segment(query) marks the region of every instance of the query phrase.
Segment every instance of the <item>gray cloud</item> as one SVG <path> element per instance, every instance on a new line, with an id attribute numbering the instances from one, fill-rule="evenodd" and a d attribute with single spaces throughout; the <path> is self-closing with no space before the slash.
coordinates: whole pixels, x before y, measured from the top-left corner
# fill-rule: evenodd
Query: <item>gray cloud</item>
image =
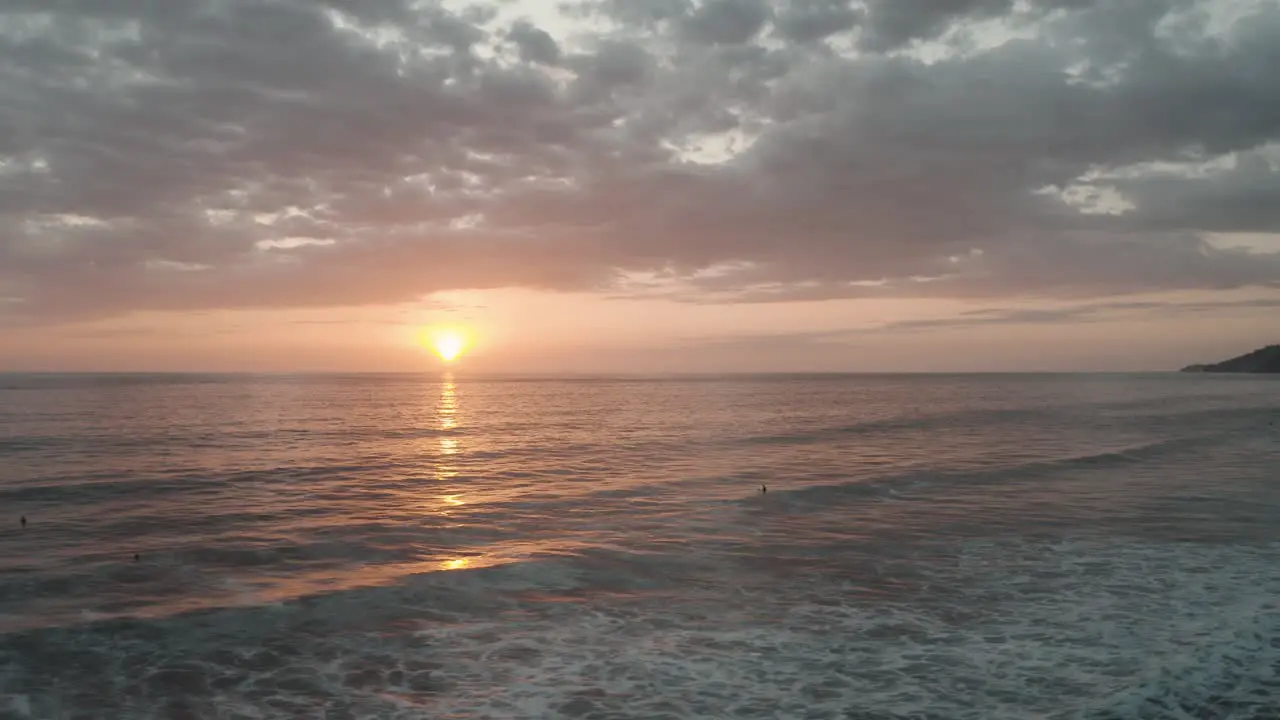
<path id="1" fill-rule="evenodd" d="M 1203 14 L 1224 3 L 967 0 L 961 3 L 731 0 L 573 3 L 564 12 L 578 23 L 607 18 L 607 26 L 541 26 L 482 4 L 456 12 L 403 0 L 92 2 L 9 1 L 0 8 L 0 281 L 0 318 L 59 319 L 113 315 L 133 310 L 348 305 L 414 300 L 444 289 L 514 287 L 625 292 L 634 273 L 652 273 L 676 283 L 666 293 L 695 302 L 733 302 L 869 296 L 1082 297 L 1152 291 L 1278 285 L 1280 255 L 1214 248 L 1205 232 L 1280 233 L 1280 87 L 1268 79 L 1280 62 L 1280 7 L 1262 4 L 1220 36 L 1208 35 Z M 1106 191 L 1132 206 L 1122 213 L 1086 213 L 1067 199 Z M 954 50 L 926 58 L 900 51 L 916 40 L 939 40 Z M 994 44 L 976 22 L 1000 22 L 1023 38 Z M 1176 168 L 1210 160 L 1220 168 L 1194 176 Z"/>
<path id="2" fill-rule="evenodd" d="M 1197 178 L 1168 172 L 1152 173 L 1144 177 L 1104 180 L 1097 183 L 1112 185 L 1138 208 L 1129 219 L 1130 224 L 1167 230 L 1186 229 L 1211 232 L 1280 232 L 1280 151 L 1240 153 L 1234 168 L 1209 172 Z"/>
<path id="3" fill-rule="evenodd" d="M 1050 308 L 991 308 L 964 312 L 955 317 L 904 321 L 885 324 L 869 332 L 911 332 L 944 328 L 968 328 L 981 326 L 1100 322 L 1126 316 L 1177 317 L 1196 314 L 1280 307 L 1280 296 L 1253 299 L 1215 302 L 1161 303 L 1146 301 L 1119 301 L 1087 303 Z"/>
<path id="4" fill-rule="evenodd" d="M 739 44 L 747 42 L 759 34 L 771 17 L 771 7 L 763 0 L 707 0 L 686 20 L 684 27 L 694 41 L 718 44 Z"/>
<path id="5" fill-rule="evenodd" d="M 863 19 L 862 9 L 853 7 L 851 0 L 789 0 L 775 19 L 776 33 L 790 42 L 806 43 L 818 40 L 851 30 Z"/>
<path id="6" fill-rule="evenodd" d="M 1121 301 L 1091 302 L 1051 307 L 997 307 L 966 311 L 954 316 L 898 321 L 867 328 L 758 335 L 738 335 L 713 338 L 691 338 L 686 341 L 689 346 L 710 347 L 748 351 L 782 347 L 811 349 L 859 347 L 871 335 L 907 335 L 938 330 L 964 330 L 989 326 L 1074 324 L 1112 321 L 1122 318 L 1176 318 L 1194 315 L 1280 308 L 1280 295 L 1243 300 L 1175 303 L 1144 301 Z"/>
<path id="7" fill-rule="evenodd" d="M 913 40 L 933 38 L 942 33 L 956 18 L 971 17 L 985 18 L 1005 14 L 1013 7 L 1013 0 L 956 0 L 952 2 L 940 3 L 933 0 L 868 0 L 869 15 L 866 32 L 863 38 L 864 46 L 872 50 L 889 50 Z"/>
<path id="8" fill-rule="evenodd" d="M 558 44 L 550 34 L 525 21 L 519 21 L 513 26 L 508 36 L 519 47 L 521 60 L 528 62 L 541 63 L 545 65 L 555 65 L 560 62 L 561 52 Z"/>

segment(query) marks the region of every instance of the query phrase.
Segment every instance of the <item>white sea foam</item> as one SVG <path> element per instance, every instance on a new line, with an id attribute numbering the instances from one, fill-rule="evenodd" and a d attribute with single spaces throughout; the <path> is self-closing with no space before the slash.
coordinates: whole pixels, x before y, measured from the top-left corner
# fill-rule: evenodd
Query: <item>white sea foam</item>
<path id="1" fill-rule="evenodd" d="M 121 719 L 174 717 L 483 718 L 569 717 L 660 718 L 722 717 L 1060 719 L 1259 718 L 1280 693 L 1280 568 L 1273 559 L 1280 546 L 1238 546 L 1075 540 L 1064 543 L 985 541 L 938 547 L 907 561 L 885 562 L 882 580 L 895 587 L 886 600 L 857 592 L 864 582 L 828 568 L 790 574 L 788 583 L 724 573 L 698 586 L 628 594 L 582 594 L 581 565 L 564 559 L 426 577 L 419 584 L 314 605 L 251 609 L 167 621 L 134 637 L 128 629 L 46 635 L 38 647 L 67 653 L 64 665 L 83 665 L 89 655 L 103 660 L 81 687 L 61 685 L 0 695 L 1 717 L 46 717 L 58 708 L 83 706 L 79 692 L 130 698 L 112 712 Z M 18 666 L 4 668 L 4 688 L 10 685 Z M 446 591 L 452 608 L 444 612 L 439 590 Z"/>
<path id="2" fill-rule="evenodd" d="M 956 555 L 956 566 L 932 572 L 927 584 L 906 601 L 875 605 L 849 601 L 828 577 L 780 591 L 750 591 L 719 603 L 672 605 L 657 603 L 560 605 L 503 621 L 435 627 L 423 631 L 443 664 L 440 678 L 454 689 L 431 700 L 433 711 L 472 717 L 525 717 L 609 712 L 611 717 L 728 717 L 1165 718 L 1188 712 L 1197 717 L 1250 717 L 1278 692 L 1280 571 L 1273 559 L 1278 548 L 1234 548 L 1181 545 L 1115 545 L 1084 541 L 1051 545 L 969 544 Z"/>

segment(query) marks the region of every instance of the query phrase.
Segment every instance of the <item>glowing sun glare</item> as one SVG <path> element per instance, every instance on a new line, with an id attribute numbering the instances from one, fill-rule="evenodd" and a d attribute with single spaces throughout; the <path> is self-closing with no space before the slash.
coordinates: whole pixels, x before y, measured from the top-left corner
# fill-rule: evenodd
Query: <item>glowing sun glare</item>
<path id="1" fill-rule="evenodd" d="M 458 359 L 468 347 L 468 340 L 465 334 L 455 329 L 438 329 L 431 332 L 428 337 L 428 343 L 432 351 L 446 363 L 451 363 Z"/>

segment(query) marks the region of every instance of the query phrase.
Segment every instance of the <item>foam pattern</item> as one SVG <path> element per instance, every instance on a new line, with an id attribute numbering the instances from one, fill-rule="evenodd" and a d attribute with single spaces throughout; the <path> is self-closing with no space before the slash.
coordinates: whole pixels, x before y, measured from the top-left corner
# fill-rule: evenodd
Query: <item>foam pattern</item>
<path id="1" fill-rule="evenodd" d="M 589 592 L 590 573 L 568 559 L 430 576 L 414 584 L 263 608 L 228 610 L 146 622 L 130 621 L 12 634 L 0 641 L 0 717 L 235 718 L 703 718 L 1009 719 L 1149 720 L 1184 717 L 1257 720 L 1276 717 L 1280 692 L 1280 574 L 1275 545 L 1257 547 L 1075 540 L 1050 543 L 980 541 L 939 548 L 914 560 L 910 580 L 894 581 L 901 568 L 882 567 L 886 596 L 869 597 L 832 567 L 775 578 L 744 578 L 726 572 L 694 589 L 668 586 Z"/>

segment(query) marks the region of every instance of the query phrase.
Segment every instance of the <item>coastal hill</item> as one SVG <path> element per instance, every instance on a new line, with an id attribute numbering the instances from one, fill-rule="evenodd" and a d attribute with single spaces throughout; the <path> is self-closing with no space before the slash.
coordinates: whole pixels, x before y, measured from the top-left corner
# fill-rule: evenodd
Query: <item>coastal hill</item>
<path id="1" fill-rule="evenodd" d="M 1242 373 L 1280 373 L 1280 345 L 1270 345 L 1246 354 L 1219 363 L 1190 365 L 1182 369 L 1183 372 Z"/>

